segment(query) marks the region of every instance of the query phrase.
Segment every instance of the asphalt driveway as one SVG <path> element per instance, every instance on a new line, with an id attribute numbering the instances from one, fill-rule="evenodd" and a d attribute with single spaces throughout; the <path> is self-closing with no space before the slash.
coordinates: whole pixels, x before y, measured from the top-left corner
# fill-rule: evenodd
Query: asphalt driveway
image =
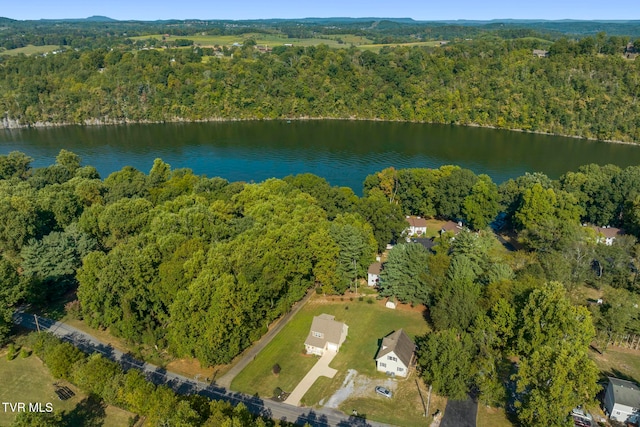
<path id="1" fill-rule="evenodd" d="M 440 427 L 476 427 L 477 407 L 477 403 L 469 397 L 465 400 L 449 400 L 447 403 L 442 421 Z"/>

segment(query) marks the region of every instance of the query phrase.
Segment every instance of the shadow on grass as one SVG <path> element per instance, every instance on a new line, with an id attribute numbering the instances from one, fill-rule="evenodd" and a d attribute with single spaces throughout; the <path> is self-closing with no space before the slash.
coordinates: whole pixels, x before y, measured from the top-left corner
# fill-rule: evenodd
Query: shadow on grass
<path id="1" fill-rule="evenodd" d="M 602 371 L 602 374 L 606 377 L 611 377 L 615 378 L 629 381 L 633 382 L 637 384 L 639 382 L 636 378 L 614 368 L 610 370 L 606 371 Z"/>
<path id="2" fill-rule="evenodd" d="M 71 427 L 77 426 L 92 427 L 98 427 L 103 426 L 106 415 L 105 410 L 107 406 L 104 402 L 93 396 L 89 396 L 78 403 L 74 409 L 63 416 L 64 425 Z"/>

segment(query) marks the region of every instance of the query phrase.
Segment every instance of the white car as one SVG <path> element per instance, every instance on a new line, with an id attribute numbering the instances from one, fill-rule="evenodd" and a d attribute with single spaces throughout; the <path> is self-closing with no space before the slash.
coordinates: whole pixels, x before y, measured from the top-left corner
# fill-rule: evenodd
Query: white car
<path id="1" fill-rule="evenodd" d="M 392 396 L 392 395 L 391 391 L 384 387 L 378 386 L 375 389 L 376 393 L 388 398 L 391 398 Z"/>

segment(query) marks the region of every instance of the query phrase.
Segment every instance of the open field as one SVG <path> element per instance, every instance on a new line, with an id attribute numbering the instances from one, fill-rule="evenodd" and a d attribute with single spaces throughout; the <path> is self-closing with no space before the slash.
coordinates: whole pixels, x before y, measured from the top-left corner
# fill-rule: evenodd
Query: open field
<path id="1" fill-rule="evenodd" d="M 327 401 L 344 383 L 349 370 L 356 370 L 360 381 L 392 382 L 398 397 L 380 402 L 381 397 L 373 392 L 375 385 L 367 386 L 364 391 L 338 403 L 340 408 L 350 413 L 355 408 L 370 418 L 382 421 L 386 417 L 394 417 L 394 424 L 406 425 L 407 420 L 424 422 L 423 411 L 415 381 L 415 373 L 408 379 L 389 379 L 384 374 L 377 372 L 374 358 L 382 337 L 402 327 L 411 337 L 429 332 L 429 327 L 424 319 L 422 309 L 401 306 L 396 310 L 385 309 L 383 301 L 372 300 L 372 304 L 367 303 L 368 296 L 361 301 L 356 297 L 327 297 L 315 296 L 274 339 L 233 381 L 231 389 L 270 398 L 276 386 L 287 392 L 291 392 L 318 359 L 304 354 L 304 343 L 314 316 L 324 313 L 334 315 L 337 320 L 345 322 L 349 327 L 348 337 L 330 366 L 339 371 L 333 379 L 321 377 L 302 398 L 303 405 L 314 406 Z M 275 363 L 280 365 L 281 371 L 277 377 L 271 372 Z M 397 408 L 401 404 L 404 410 L 390 411 L 391 407 Z"/>
<path id="2" fill-rule="evenodd" d="M 180 36 L 170 36 L 167 40 L 185 39 L 192 40 L 197 44 L 203 46 L 230 46 L 236 43 L 243 44 L 246 40 L 253 39 L 258 45 L 279 46 L 286 44 L 292 44 L 295 46 L 313 46 L 321 44 L 325 44 L 332 48 L 345 47 L 349 47 L 349 44 L 340 44 L 336 39 L 322 38 L 289 38 L 285 35 L 257 33 L 248 33 L 239 35 L 202 35 Z M 143 40 L 152 39 L 161 40 L 163 36 L 159 34 L 153 35 L 132 37 L 131 40 Z"/>
<path id="3" fill-rule="evenodd" d="M 384 47 L 395 47 L 404 46 L 408 47 L 419 46 L 427 46 L 432 47 L 441 46 L 442 41 L 426 41 L 424 42 L 397 43 L 383 44 L 363 44 L 358 46 L 359 49 L 368 50 L 378 52 Z"/>
<path id="4" fill-rule="evenodd" d="M 29 45 L 24 47 L 2 51 L 1 50 L 0 55 L 14 55 L 23 54 L 27 55 L 40 54 L 54 51 L 60 49 L 60 46 L 56 45 L 47 45 L 39 46 Z"/>
<path id="5" fill-rule="evenodd" d="M 2 387 L 0 387 L 0 402 L 39 402 L 43 404 L 52 403 L 55 411 L 64 411 L 64 417 L 70 425 L 88 425 L 129 426 L 128 420 L 135 415 L 121 409 L 99 403 L 89 399 L 74 386 L 66 382 L 54 379 L 40 360 L 34 355 L 24 358 L 18 355 L 14 360 L 8 361 L 6 357 L 6 351 L 1 351 L 0 356 L 0 377 L 2 381 Z M 55 393 L 54 382 L 68 387 L 76 393 L 73 397 L 65 401 L 60 401 Z M 16 414 L 2 411 L 0 413 L 0 425 L 5 426 L 11 424 Z M 86 423 L 86 414 L 90 414 L 92 423 Z"/>

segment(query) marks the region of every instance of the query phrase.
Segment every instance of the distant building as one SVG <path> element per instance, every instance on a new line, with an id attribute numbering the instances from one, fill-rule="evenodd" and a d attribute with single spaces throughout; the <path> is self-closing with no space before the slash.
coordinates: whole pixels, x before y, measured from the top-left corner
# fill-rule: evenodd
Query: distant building
<path id="1" fill-rule="evenodd" d="M 597 243 L 603 243 L 608 246 L 611 246 L 616 238 L 617 237 L 625 234 L 623 230 L 618 228 L 612 227 L 606 226 L 608 227 L 604 227 L 590 226 L 596 233 L 596 239 Z"/>
<path id="2" fill-rule="evenodd" d="M 369 266 L 368 271 L 368 286 L 373 287 L 373 286 L 377 286 L 379 282 L 379 277 L 381 270 L 382 264 L 379 262 L 375 262 Z"/>
<path id="3" fill-rule="evenodd" d="M 399 330 L 383 338 L 380 348 L 375 358 L 378 371 L 387 373 L 391 375 L 406 377 L 410 368 L 413 363 L 416 346 L 403 330 Z"/>
<path id="4" fill-rule="evenodd" d="M 426 234 L 427 228 L 427 221 L 419 216 L 406 216 L 406 220 L 409 228 L 405 229 L 405 233 L 408 236 L 421 236 Z"/>
<path id="5" fill-rule="evenodd" d="M 348 326 L 341 322 L 336 321 L 334 316 L 326 314 L 322 314 L 313 318 L 311 328 L 305 343 L 305 348 L 308 354 L 314 354 L 322 356 L 325 351 L 338 352 L 341 345 L 346 339 L 348 332 Z"/>
<path id="6" fill-rule="evenodd" d="M 533 51 L 533 55 L 537 57 L 542 58 L 547 57 L 549 52 L 547 50 L 535 49 Z"/>
<path id="7" fill-rule="evenodd" d="M 451 232 L 455 235 L 459 234 L 464 229 L 463 226 L 462 222 L 456 222 L 449 220 L 442 227 L 440 233 L 443 234 L 447 232 Z"/>
<path id="8" fill-rule="evenodd" d="M 615 378 L 609 377 L 609 382 L 605 394 L 604 405 L 609 418 L 616 421 L 629 424 L 629 423 L 637 425 L 640 420 L 640 387 L 636 384 L 632 382 Z"/>

